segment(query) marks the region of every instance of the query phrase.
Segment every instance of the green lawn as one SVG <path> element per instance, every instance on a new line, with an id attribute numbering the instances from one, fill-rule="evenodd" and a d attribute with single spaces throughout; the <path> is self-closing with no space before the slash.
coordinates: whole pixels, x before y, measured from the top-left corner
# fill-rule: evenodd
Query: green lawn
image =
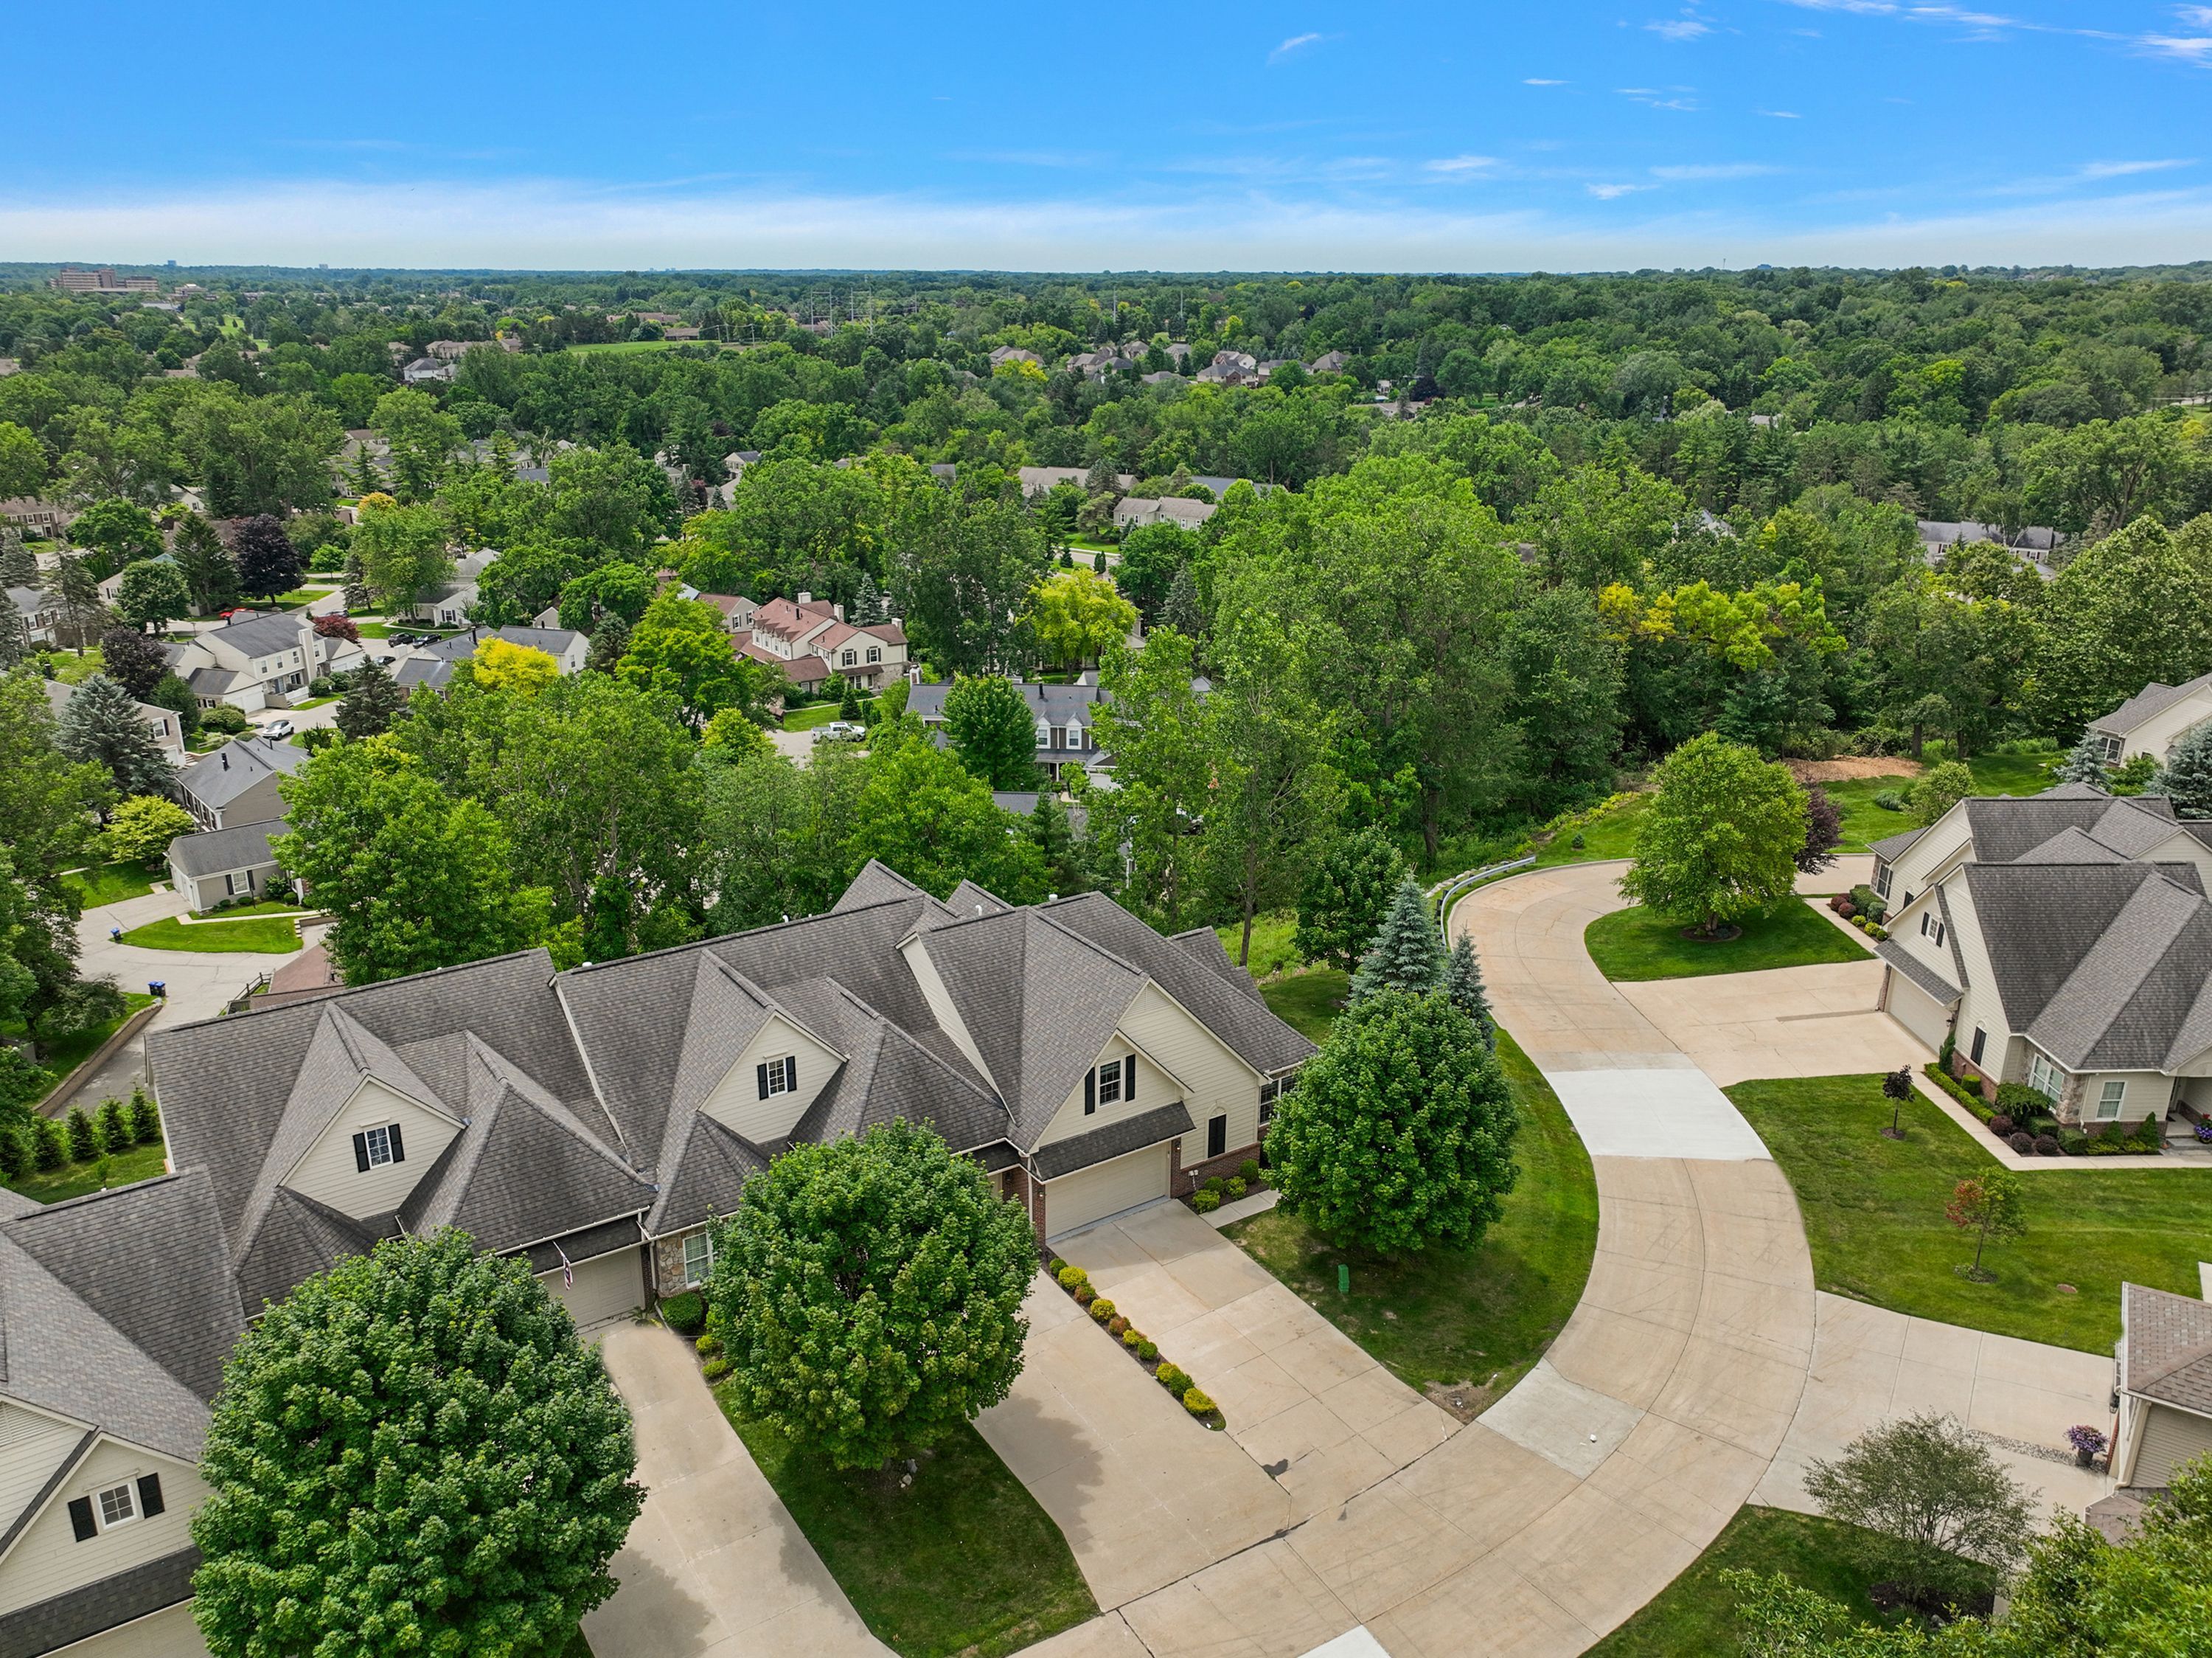
<path id="1" fill-rule="evenodd" d="M 1748 1505 L 1739 1511 L 1698 1559 L 1627 1622 L 1589 1650 L 1588 1658 L 1726 1658 L 1745 1651 L 1733 1594 L 1718 1582 L 1720 1572 L 1731 1569 L 1783 1574 L 1801 1586 L 1824 1594 L 1846 1606 L 1856 1622 L 1894 1626 L 1911 1614 L 1880 1612 L 1868 1596 L 1871 1577 L 1850 1563 L 1842 1545 L 1853 1528 L 1835 1521 Z"/>
<path id="2" fill-rule="evenodd" d="M 1513 1155 L 1522 1173 L 1501 1219 L 1472 1250 L 1433 1247 L 1392 1262 L 1352 1258 L 1279 1209 L 1227 1228 L 1226 1234 L 1409 1385 L 1473 1383 L 1480 1394 L 1476 1407 L 1510 1388 L 1544 1352 L 1575 1308 L 1588 1276 L 1595 1249 L 1598 1201 L 1589 1159 L 1555 1094 L 1510 1038 L 1500 1033 L 1499 1057 L 1522 1115 Z M 1351 1293 L 1338 1293 L 1337 1266 L 1349 1262 Z"/>
<path id="3" fill-rule="evenodd" d="M 68 1164 L 56 1170 L 27 1173 L 21 1179 L 10 1183 L 9 1188 L 42 1204 L 56 1203 L 106 1188 L 125 1186 L 160 1175 L 166 1171 L 164 1147 L 158 1140 L 149 1144 L 132 1147 L 108 1158 L 106 1179 L 103 1184 L 99 1161 Z"/>
<path id="4" fill-rule="evenodd" d="M 290 901 L 260 900 L 252 904 L 234 905 L 222 909 L 195 912 L 196 919 L 229 922 L 254 917 L 313 913 L 312 907 Z"/>
<path id="5" fill-rule="evenodd" d="M 1916 779 L 1901 776 L 1838 781 L 1819 785 L 1842 811 L 1840 851 L 1846 854 L 1866 852 L 1871 843 L 1915 826 L 1907 813 L 1887 810 L 1873 803 L 1875 795 L 1884 790 L 1907 790 Z"/>
<path id="6" fill-rule="evenodd" d="M 145 948 L 216 953 L 288 953 L 300 950 L 302 944 L 293 921 L 263 917 L 221 924 L 186 925 L 177 917 L 166 917 L 123 934 L 122 943 Z"/>
<path id="7" fill-rule="evenodd" d="M 2199 1292 L 2197 1265 L 2212 1238 L 2212 1170 L 2103 1170 L 2077 1167 L 2023 1176 L 2027 1233 L 2017 1241 L 1990 1246 L 1983 1258 L 1996 1281 L 1973 1284 L 1954 1270 L 1972 1260 L 1972 1240 L 1949 1226 L 1944 1210 L 1957 1182 L 1994 1164 L 1968 1134 L 1917 1092 L 1903 1106 L 1904 1142 L 1880 1137 L 1891 1115 L 1876 1075 L 1743 1082 L 1727 1090 L 1790 1179 L 1802 1213 L 1820 1289 L 1936 1320 L 2093 1352 L 2108 1353 L 2119 1334 L 2119 1289 L 2124 1279 L 2195 1297 Z"/>
<path id="8" fill-rule="evenodd" d="M 81 1032 L 40 1044 L 40 1067 L 51 1080 L 49 1094 L 76 1067 L 108 1039 L 132 1014 L 150 1004 L 154 998 L 145 992 L 125 992 L 125 1009 L 121 1016 Z M 0 1033 L 20 1039 L 26 1033 L 20 1024 L 0 1027 Z"/>
<path id="9" fill-rule="evenodd" d="M 1323 1041 L 1348 992 L 1349 978 L 1340 968 L 1312 969 L 1279 978 L 1260 987 L 1267 1006 L 1280 1018 L 1318 1045 Z"/>
<path id="10" fill-rule="evenodd" d="M 1585 943 L 1594 961 L 1608 979 L 1626 983 L 1863 960 L 1869 951 L 1801 900 L 1791 899 L 1780 905 L 1772 915 L 1743 921 L 1740 937 L 1720 942 L 1698 942 L 1682 936 L 1682 924 L 1636 905 L 1601 917 L 1586 929 Z"/>
<path id="11" fill-rule="evenodd" d="M 1291 942 L 1297 919 L 1293 912 L 1278 911 L 1256 916 L 1254 923 L 1248 969 L 1255 978 L 1267 978 L 1279 972 L 1297 972 L 1304 962 Z M 1215 930 L 1232 962 L 1237 960 L 1243 944 L 1243 926 L 1241 921 L 1222 925 Z"/>
<path id="12" fill-rule="evenodd" d="M 580 354 L 626 355 L 668 350 L 681 344 L 699 344 L 714 342 L 652 340 L 572 344 L 566 348 L 570 353 Z"/>
<path id="13" fill-rule="evenodd" d="M 76 894 L 86 909 L 95 908 L 150 893 L 155 876 L 149 866 L 124 860 L 64 875 L 64 885 Z"/>
<path id="14" fill-rule="evenodd" d="M 339 701 L 340 698 L 336 693 L 310 698 L 294 704 L 290 711 L 298 712 Z"/>
<path id="15" fill-rule="evenodd" d="M 1565 863 L 1626 858 L 1634 856 L 1635 838 L 1652 796 L 1639 794 L 1578 832 L 1570 831 L 1558 835 L 1536 853 L 1539 868 Z M 1582 836 L 1584 844 L 1579 849 L 1572 844 L 1577 832 Z"/>
<path id="16" fill-rule="evenodd" d="M 840 704 L 826 702 L 806 705 L 792 710 L 786 715 L 781 722 L 782 728 L 790 731 L 800 731 L 816 728 L 841 718 Z M 880 698 L 863 698 L 864 707 L 875 707 L 880 703 Z"/>
<path id="17" fill-rule="evenodd" d="M 2027 795 L 2040 793 L 2055 785 L 2056 780 L 2050 768 L 2064 758 L 2063 751 L 2054 749 L 2038 755 L 1991 755 L 1971 759 L 1967 764 L 1974 777 L 1977 794 Z"/>
<path id="18" fill-rule="evenodd" d="M 268 602 L 284 607 L 302 606 L 319 599 L 329 596 L 336 588 L 335 585 L 315 587 L 301 587 L 279 595 Z"/>
<path id="19" fill-rule="evenodd" d="M 905 1658 L 999 1658 L 1096 1616 L 1098 1609 L 1059 1529 L 979 1434 L 968 1426 L 922 1458 L 912 1485 L 902 1491 L 894 1477 L 875 1471 L 842 1472 L 803 1452 L 775 1429 L 738 1416 L 727 1385 L 715 1391 L 723 1410 L 768 1480 L 873 1634 Z"/>
<path id="20" fill-rule="evenodd" d="M 51 656 L 54 679 L 65 685 L 78 685 L 103 669 L 103 657 L 100 646 L 88 646 L 82 654 L 57 650 Z"/>

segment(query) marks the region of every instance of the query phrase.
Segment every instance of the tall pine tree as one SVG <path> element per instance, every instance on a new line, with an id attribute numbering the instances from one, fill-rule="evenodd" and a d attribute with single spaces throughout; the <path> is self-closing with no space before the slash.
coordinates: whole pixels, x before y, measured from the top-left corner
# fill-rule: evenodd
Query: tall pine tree
<path id="1" fill-rule="evenodd" d="M 198 514 L 187 512 L 176 529 L 173 556 L 185 579 L 195 615 L 214 615 L 234 604 L 239 595 L 239 574 L 232 556 L 212 524 Z"/>
<path id="2" fill-rule="evenodd" d="M 60 712 L 56 727 L 56 745 L 67 758 L 80 762 L 95 762 L 107 768 L 121 795 L 161 795 L 173 773 L 153 729 L 143 720 L 134 700 L 120 684 L 104 674 L 93 674 L 76 692 Z"/>
<path id="3" fill-rule="evenodd" d="M 405 707 L 406 697 L 380 660 L 371 657 L 355 673 L 351 686 L 333 718 L 338 731 L 348 739 L 356 741 L 385 733 Z"/>
<path id="4" fill-rule="evenodd" d="M 1443 944 L 1419 883 L 1409 874 L 1401 881 L 1389 911 L 1351 984 L 1351 1000 L 1355 1003 L 1376 991 L 1389 989 L 1424 996 L 1445 989 L 1447 963 Z"/>
<path id="5" fill-rule="evenodd" d="M 1446 991 L 1451 1001 L 1477 1025 L 1487 1046 L 1495 1053 L 1498 1027 L 1488 1001 L 1479 961 L 1469 935 L 1463 932 L 1455 941 L 1449 955 L 1446 975 Z"/>

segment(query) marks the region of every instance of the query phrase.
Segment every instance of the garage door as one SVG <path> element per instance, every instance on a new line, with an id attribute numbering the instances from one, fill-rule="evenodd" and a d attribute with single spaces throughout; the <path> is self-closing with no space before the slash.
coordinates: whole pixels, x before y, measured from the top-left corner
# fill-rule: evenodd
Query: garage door
<path id="1" fill-rule="evenodd" d="M 573 1264 L 574 1285 L 566 1285 L 560 1270 L 538 1276 L 551 1295 L 565 1305 L 580 1329 L 625 1316 L 644 1302 L 640 1250 L 629 1247 L 615 1253 Z"/>
<path id="2" fill-rule="evenodd" d="M 1950 1010 L 1893 967 L 1887 968 L 1887 978 L 1886 1005 L 1889 1012 L 1931 1049 L 1940 1049 L 1950 1026 Z"/>
<path id="3" fill-rule="evenodd" d="M 1169 1194 L 1169 1147 L 1165 1144 L 1093 1166 L 1046 1184 L 1046 1228 L 1056 1235 Z"/>

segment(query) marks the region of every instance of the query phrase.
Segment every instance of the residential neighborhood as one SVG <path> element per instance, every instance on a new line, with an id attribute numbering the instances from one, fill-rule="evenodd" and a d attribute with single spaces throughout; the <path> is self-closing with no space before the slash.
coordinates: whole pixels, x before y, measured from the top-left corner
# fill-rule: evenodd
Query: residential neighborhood
<path id="1" fill-rule="evenodd" d="M 974 17 L 872 10 L 635 29 L 498 10 L 467 20 L 468 91 L 354 15 L 133 15 L 131 93 L 86 123 L 78 76 L 20 75 L 0 309 L 0 1658 L 2204 1658 L 2212 1505 L 2212 261 L 2193 160 L 2209 19 L 1844 3 L 1588 16 L 1416 4 L 1377 15 L 1206 19 L 1201 74 L 1180 15 L 1030 15 L 1010 64 L 978 76 Z M 16 22 L 25 64 L 88 62 L 82 19 Z"/>

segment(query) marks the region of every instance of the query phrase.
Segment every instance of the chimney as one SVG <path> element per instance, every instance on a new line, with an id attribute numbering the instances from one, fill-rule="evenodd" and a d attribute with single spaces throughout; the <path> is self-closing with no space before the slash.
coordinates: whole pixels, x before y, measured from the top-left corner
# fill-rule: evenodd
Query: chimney
<path id="1" fill-rule="evenodd" d="M 802 590 L 797 594 L 797 603 L 800 606 L 810 604 L 812 600 L 813 596 L 811 591 Z"/>

